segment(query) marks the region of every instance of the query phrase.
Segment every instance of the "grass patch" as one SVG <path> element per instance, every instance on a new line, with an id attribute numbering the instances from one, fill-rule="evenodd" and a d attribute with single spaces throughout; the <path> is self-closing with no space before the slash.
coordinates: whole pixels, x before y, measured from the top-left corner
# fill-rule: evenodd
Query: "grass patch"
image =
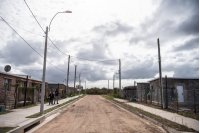
<path id="1" fill-rule="evenodd" d="M 192 113 L 186 112 L 178 112 L 178 114 L 183 116 L 195 119 L 199 121 L 199 114 Z"/>
<path id="2" fill-rule="evenodd" d="M 199 114 L 198 113 L 196 114 L 192 112 L 178 112 L 178 114 L 183 116 L 198 120 L 199 122 Z M 157 109 L 164 110 L 159 106 L 151 104 L 143 103 L 145 102 L 136 101 L 135 103 L 144 105 L 150 107 Z M 177 113 L 177 111 L 170 108 L 166 109 L 163 109 L 166 111 L 174 113 Z"/>
<path id="3" fill-rule="evenodd" d="M 17 127 L 0 127 L 0 133 L 5 133 Z"/>
<path id="4" fill-rule="evenodd" d="M 115 102 L 123 105 L 141 114 L 149 117 L 155 120 L 160 123 L 161 123 L 166 126 L 170 127 L 178 131 L 194 132 L 196 131 L 192 129 L 187 127 L 188 126 L 178 124 L 172 121 L 166 119 L 159 116 L 143 110 L 139 108 L 131 106 L 125 103 L 120 102 L 116 100 L 115 101 L 113 96 L 102 95 L 104 96 L 102 97 L 106 97 L 104 98 L 109 99 Z"/>
<path id="5" fill-rule="evenodd" d="M 12 112 L 12 111 L 5 110 L 4 112 L 0 112 L 0 115 L 2 115 Z"/>
<path id="6" fill-rule="evenodd" d="M 81 95 L 80 97 L 70 100 L 66 102 L 53 107 L 46 110 L 44 110 L 43 114 L 39 114 L 41 113 L 39 112 L 30 116 L 25 117 L 28 118 L 37 118 L 52 111 L 56 109 L 69 103 L 76 100 L 76 99 L 84 97 L 86 95 Z"/>

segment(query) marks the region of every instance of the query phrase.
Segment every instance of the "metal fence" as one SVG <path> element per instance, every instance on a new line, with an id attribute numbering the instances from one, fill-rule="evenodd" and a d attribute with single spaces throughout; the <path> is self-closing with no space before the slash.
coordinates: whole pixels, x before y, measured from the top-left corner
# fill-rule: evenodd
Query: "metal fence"
<path id="1" fill-rule="evenodd" d="M 157 105 L 158 106 L 171 109 L 177 111 L 182 111 L 198 113 L 199 111 L 199 89 L 194 89 L 180 90 L 182 91 L 175 89 L 163 89 L 163 105 L 161 105 L 161 93 L 160 89 L 150 90 L 145 89 L 141 90 L 123 90 L 123 97 L 129 100 L 131 99 L 129 98 L 136 99 L 136 101 L 143 102 L 149 104 Z"/>

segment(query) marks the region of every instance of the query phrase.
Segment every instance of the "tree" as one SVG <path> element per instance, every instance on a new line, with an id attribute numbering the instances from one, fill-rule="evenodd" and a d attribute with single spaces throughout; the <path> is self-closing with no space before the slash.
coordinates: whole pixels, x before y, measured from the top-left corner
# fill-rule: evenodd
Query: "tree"
<path id="1" fill-rule="evenodd" d="M 102 90 L 107 90 L 107 88 L 103 87 Z"/>

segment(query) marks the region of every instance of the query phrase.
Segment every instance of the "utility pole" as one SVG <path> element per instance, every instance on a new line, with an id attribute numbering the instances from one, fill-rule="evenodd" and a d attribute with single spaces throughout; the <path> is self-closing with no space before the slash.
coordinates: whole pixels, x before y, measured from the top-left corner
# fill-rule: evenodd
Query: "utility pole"
<path id="1" fill-rule="evenodd" d="M 159 38 L 157 39 L 158 45 L 158 51 L 159 65 L 159 71 L 160 83 L 160 87 L 161 101 L 161 108 L 165 109 L 164 108 L 164 106 L 163 101 L 164 103 L 163 98 L 163 92 L 162 79 L 162 75 L 161 62 L 160 48 L 160 45 Z"/>
<path id="2" fill-rule="evenodd" d="M 109 78 L 108 80 L 108 89 L 107 94 L 109 90 Z"/>
<path id="3" fill-rule="evenodd" d="M 86 80 L 85 82 L 85 95 L 86 93 Z"/>
<path id="4" fill-rule="evenodd" d="M 48 31 L 48 27 L 47 25 L 46 30 L 45 35 L 46 33 L 45 39 L 45 43 L 44 56 L 43 71 L 42 85 L 41 98 L 40 113 L 41 114 L 43 114 L 44 104 L 44 97 L 45 85 L 45 81 L 46 67 L 46 63 L 47 49 L 47 45 Z"/>
<path id="5" fill-rule="evenodd" d="M 79 75 L 79 98 L 80 96 L 80 73 Z"/>
<path id="6" fill-rule="evenodd" d="M 74 96 L 75 94 L 75 89 L 76 85 L 75 87 L 76 83 L 76 68 L 77 66 L 75 64 L 75 71 L 74 84 Z"/>
<path id="7" fill-rule="evenodd" d="M 119 59 L 119 87 L 120 95 L 119 93 L 120 97 L 122 96 L 121 93 L 121 59 Z"/>
<path id="8" fill-rule="evenodd" d="M 113 90 L 114 90 L 115 78 L 115 73 L 113 76 Z"/>
<path id="9" fill-rule="evenodd" d="M 66 89 L 67 87 L 66 94 L 66 98 L 68 94 L 68 86 L 69 74 L 69 68 L 70 60 L 70 56 L 69 54 L 68 61 L 68 65 L 67 78 L 67 82 Z"/>

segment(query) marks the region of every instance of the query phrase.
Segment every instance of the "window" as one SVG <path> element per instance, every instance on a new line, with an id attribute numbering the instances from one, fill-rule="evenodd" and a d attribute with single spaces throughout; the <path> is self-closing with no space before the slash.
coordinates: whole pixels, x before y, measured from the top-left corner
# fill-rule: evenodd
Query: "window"
<path id="1" fill-rule="evenodd" d="M 12 79 L 8 79 L 4 78 L 3 87 L 4 92 L 5 90 L 5 84 L 8 83 L 6 84 L 11 84 L 12 83 Z M 7 86 L 7 91 L 11 91 L 11 86 Z"/>
<path id="2" fill-rule="evenodd" d="M 23 82 L 22 87 L 26 87 L 26 82 Z M 27 87 L 28 87 L 28 86 L 27 85 Z"/>

